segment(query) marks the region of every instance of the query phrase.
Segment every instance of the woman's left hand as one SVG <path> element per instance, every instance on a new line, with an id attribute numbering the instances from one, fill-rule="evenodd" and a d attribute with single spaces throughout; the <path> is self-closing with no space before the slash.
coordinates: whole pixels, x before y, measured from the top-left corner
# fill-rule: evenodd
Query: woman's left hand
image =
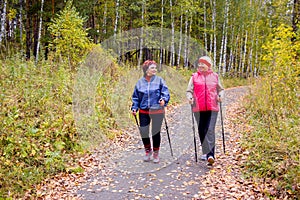
<path id="1" fill-rule="evenodd" d="M 222 98 L 219 96 L 218 95 L 217 100 L 218 102 L 222 102 Z"/>

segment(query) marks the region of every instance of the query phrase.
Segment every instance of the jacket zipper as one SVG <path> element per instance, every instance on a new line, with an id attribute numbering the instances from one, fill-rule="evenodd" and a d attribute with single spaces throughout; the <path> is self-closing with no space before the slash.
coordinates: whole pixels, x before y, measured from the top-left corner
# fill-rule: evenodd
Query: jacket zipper
<path id="1" fill-rule="evenodd" d="M 148 83 L 148 89 L 147 87 L 148 97 L 148 107 L 150 110 L 150 85 L 151 79 Z"/>
<path id="2" fill-rule="evenodd" d="M 204 74 L 205 82 L 205 92 L 204 90 L 205 94 L 205 104 L 206 110 L 204 111 L 207 111 L 207 94 L 206 96 L 207 92 L 207 88 L 206 81 L 206 77 Z"/>

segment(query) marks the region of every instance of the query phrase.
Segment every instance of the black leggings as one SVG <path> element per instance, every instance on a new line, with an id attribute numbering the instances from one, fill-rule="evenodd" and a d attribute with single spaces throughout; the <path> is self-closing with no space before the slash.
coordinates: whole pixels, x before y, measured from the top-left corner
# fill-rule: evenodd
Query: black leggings
<path id="1" fill-rule="evenodd" d="M 151 143 L 149 134 L 150 122 L 152 122 L 151 128 L 153 145 L 153 150 L 155 151 L 159 150 L 161 141 L 161 137 L 160 132 L 163 119 L 164 115 L 163 113 L 157 114 L 147 114 L 139 113 L 140 127 L 140 132 L 144 146 L 146 150 L 150 150 L 151 148 Z"/>

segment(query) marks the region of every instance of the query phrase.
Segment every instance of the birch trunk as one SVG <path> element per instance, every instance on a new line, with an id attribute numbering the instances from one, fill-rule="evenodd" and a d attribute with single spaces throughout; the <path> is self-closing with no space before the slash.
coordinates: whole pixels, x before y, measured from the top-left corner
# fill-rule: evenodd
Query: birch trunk
<path id="1" fill-rule="evenodd" d="M 116 37 L 118 25 L 119 13 L 119 0 L 116 0 L 116 15 L 114 27 L 114 34 Z"/>
<path id="2" fill-rule="evenodd" d="M 247 47 L 248 35 L 248 31 L 246 31 L 245 39 L 243 49 L 244 49 L 242 61 L 242 70 L 241 68 L 242 72 L 241 70 L 241 75 L 244 73 L 245 69 L 246 59 L 247 51 Z"/>
<path id="3" fill-rule="evenodd" d="M 213 0 L 212 5 L 213 3 L 212 8 L 212 19 L 213 35 L 213 66 L 216 66 L 216 62 L 217 50 L 216 32 L 216 0 Z"/>
<path id="4" fill-rule="evenodd" d="M 230 48 L 229 59 L 228 65 L 228 69 L 227 72 L 230 72 L 232 68 L 233 64 L 234 55 L 234 51 L 236 48 L 236 41 L 235 43 L 234 38 L 235 32 L 234 34 L 235 28 L 235 26 L 232 26 L 231 33 L 231 44 L 232 48 Z"/>
<path id="5" fill-rule="evenodd" d="M 23 5 L 23 0 L 19 0 L 20 8 L 19 21 L 20 37 L 20 43 L 21 51 L 21 55 L 23 55 L 23 38 L 22 40 L 23 34 L 22 36 L 23 30 L 23 22 L 22 24 L 23 20 L 23 16 L 22 14 L 23 10 L 22 3 Z"/>
<path id="6" fill-rule="evenodd" d="M 40 42 L 42 27 L 42 22 L 43 12 L 44 0 L 42 0 L 41 3 L 41 12 L 39 24 L 38 37 L 36 52 L 36 56 L 35 61 L 37 64 L 39 57 L 39 52 Z"/>
<path id="7" fill-rule="evenodd" d="M 169 63 L 171 67 L 172 65 L 173 67 L 175 59 L 174 48 L 174 35 L 175 33 L 174 22 L 173 9 L 172 0 L 170 0 L 170 4 L 171 20 L 171 30 L 172 28 L 171 32 L 172 31 L 171 35 L 172 33 L 171 40 L 171 48 L 170 63 Z"/>
<path id="8" fill-rule="evenodd" d="M 181 10 L 180 23 L 180 35 L 178 47 L 178 51 L 177 64 L 178 65 L 180 64 L 180 60 L 182 47 L 182 33 L 183 19 L 182 8 L 181 6 Z"/>
<path id="9" fill-rule="evenodd" d="M 161 29 L 160 44 L 160 61 L 159 61 L 160 63 L 159 70 L 162 70 L 163 56 L 163 48 L 162 46 L 164 37 L 163 39 L 163 33 L 164 17 L 164 0 L 161 0 Z"/>
<path id="10" fill-rule="evenodd" d="M 32 5 L 32 1 L 30 0 L 26 0 L 26 14 L 27 12 L 26 19 L 26 28 L 25 26 L 26 34 L 26 58 L 27 60 L 30 59 L 31 49 L 32 41 L 31 36 L 32 32 L 31 31 L 31 27 L 32 23 L 31 16 L 28 14 L 30 9 Z"/>
<path id="11" fill-rule="evenodd" d="M 1 25 L 0 38 L 0 42 L 1 44 L 2 40 L 5 40 L 6 36 L 6 32 L 5 25 L 7 12 L 6 10 L 7 4 L 7 0 L 4 1 L 3 9 L 1 17 Z"/>
<path id="12" fill-rule="evenodd" d="M 143 38 L 144 37 L 141 37 L 140 40 L 140 44 L 139 55 L 138 62 L 138 66 L 140 66 L 142 62 L 143 52 Z M 141 19 L 142 17 L 141 21 L 142 20 L 141 35 L 142 36 L 144 36 L 143 35 L 144 33 L 143 24 L 144 26 L 144 10 L 145 4 L 143 1 L 142 6 L 142 15 Z"/>
<path id="13" fill-rule="evenodd" d="M 184 47 L 184 67 L 187 67 L 188 66 L 187 59 L 187 49 L 188 47 L 187 40 L 188 24 L 188 19 L 187 12 L 186 10 L 185 21 L 185 32 Z"/>
<path id="14" fill-rule="evenodd" d="M 204 40 L 205 50 L 208 50 L 208 43 L 207 36 L 208 38 L 207 33 L 207 23 L 206 8 L 206 3 L 204 0 Z"/>
<path id="15" fill-rule="evenodd" d="M 228 0 L 226 0 L 225 11 L 225 21 L 226 19 L 225 25 L 226 23 L 225 30 L 224 46 L 223 59 L 223 64 L 222 75 L 224 76 L 226 72 L 227 64 L 227 49 L 228 33 L 228 23 L 229 19 L 228 19 L 230 3 Z"/>
<path id="16" fill-rule="evenodd" d="M 104 9 L 103 18 L 102 31 L 104 35 L 107 33 L 106 26 L 107 28 L 107 2 L 105 1 Z"/>

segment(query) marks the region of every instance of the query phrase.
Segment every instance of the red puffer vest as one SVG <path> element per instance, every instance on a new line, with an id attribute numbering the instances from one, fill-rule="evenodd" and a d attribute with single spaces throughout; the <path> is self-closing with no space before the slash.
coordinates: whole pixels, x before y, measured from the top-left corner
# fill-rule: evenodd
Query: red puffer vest
<path id="1" fill-rule="evenodd" d="M 193 77 L 194 90 L 194 94 L 195 104 L 193 108 L 193 112 L 206 111 L 219 111 L 218 102 L 217 103 L 217 98 L 218 92 L 217 94 L 218 79 L 218 75 L 212 71 L 210 70 L 205 73 L 206 74 L 198 72 L 193 74 L 192 79 Z"/>

